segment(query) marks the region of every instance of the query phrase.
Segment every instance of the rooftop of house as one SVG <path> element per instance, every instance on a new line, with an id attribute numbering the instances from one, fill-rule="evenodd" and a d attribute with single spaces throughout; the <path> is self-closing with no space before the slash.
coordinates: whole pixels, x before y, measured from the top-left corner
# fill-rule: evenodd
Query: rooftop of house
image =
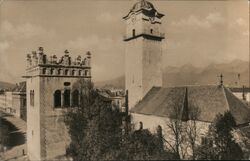
<path id="1" fill-rule="evenodd" d="M 89 67 L 90 65 L 91 54 L 89 51 L 87 52 L 85 57 L 80 56 L 82 55 L 77 56 L 73 61 L 68 50 L 66 49 L 64 52 L 64 54 L 59 60 L 56 55 L 52 55 L 48 57 L 47 58 L 47 54 L 45 54 L 43 47 L 39 47 L 37 51 L 32 51 L 32 53 L 31 54 L 27 54 L 27 69 L 29 69 L 35 67 L 39 65 L 40 66 L 63 66 L 82 67 Z"/>
<path id="2" fill-rule="evenodd" d="M 250 111 L 247 105 L 239 99 L 227 88 L 222 85 L 206 85 L 204 86 L 194 86 L 172 87 L 167 88 L 159 87 L 153 87 L 139 103 L 135 107 L 131 109 L 131 112 L 149 115 L 162 116 L 160 117 L 178 118 L 184 120 L 191 119 L 192 109 L 198 109 L 199 113 L 197 119 L 201 121 L 208 122 L 212 122 L 217 114 L 220 113 L 222 114 L 226 111 L 230 111 L 235 119 L 238 125 L 245 124 L 250 122 Z M 179 113 L 176 117 L 174 113 Z"/>
<path id="3" fill-rule="evenodd" d="M 112 98 L 110 99 L 117 97 L 125 97 L 125 95 L 123 91 L 121 90 L 114 90 L 99 88 L 96 89 L 98 93 L 104 97 L 108 98 Z"/>
<path id="4" fill-rule="evenodd" d="M 245 88 L 241 87 L 229 87 L 230 90 L 235 93 L 242 93 L 243 91 L 249 93 L 250 91 L 250 87 L 243 87 Z"/>
<path id="5" fill-rule="evenodd" d="M 24 80 L 22 83 L 21 81 L 18 85 L 17 83 L 16 85 L 12 90 L 12 92 L 26 92 L 26 83 Z"/>

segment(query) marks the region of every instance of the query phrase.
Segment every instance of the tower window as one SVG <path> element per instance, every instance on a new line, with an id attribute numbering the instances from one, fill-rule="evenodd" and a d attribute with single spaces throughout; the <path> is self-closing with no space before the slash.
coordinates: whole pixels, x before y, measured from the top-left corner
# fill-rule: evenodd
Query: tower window
<path id="1" fill-rule="evenodd" d="M 54 94 L 54 107 L 61 107 L 61 91 L 60 90 L 56 90 Z"/>
<path id="2" fill-rule="evenodd" d="M 65 107 L 69 107 L 70 105 L 70 90 L 65 90 L 64 93 L 64 105 Z"/>
<path id="3" fill-rule="evenodd" d="M 72 70 L 72 76 L 76 75 L 75 74 L 75 70 Z"/>
<path id="4" fill-rule="evenodd" d="M 142 130 L 143 128 L 143 123 L 141 122 L 139 122 L 139 129 Z"/>
<path id="5" fill-rule="evenodd" d="M 30 105 L 33 106 L 34 106 L 34 90 L 30 90 Z"/>
<path id="6" fill-rule="evenodd" d="M 153 29 L 150 29 L 150 33 L 153 34 Z"/>
<path id="7" fill-rule="evenodd" d="M 65 75 L 68 75 L 69 71 L 66 69 L 65 71 Z"/>
<path id="8" fill-rule="evenodd" d="M 135 29 L 133 29 L 132 32 L 133 38 L 135 35 Z"/>
<path id="9" fill-rule="evenodd" d="M 51 75 L 55 74 L 54 73 L 54 69 L 52 67 L 51 71 Z"/>
<path id="10" fill-rule="evenodd" d="M 79 71 L 79 76 L 83 75 L 82 74 L 82 71 L 80 69 Z"/>
<path id="11" fill-rule="evenodd" d="M 79 91 L 78 90 L 74 90 L 74 92 L 72 94 L 72 104 L 75 108 L 76 107 L 79 105 Z"/>
<path id="12" fill-rule="evenodd" d="M 46 68 L 43 68 L 42 70 L 42 74 L 46 74 Z"/>
<path id="13" fill-rule="evenodd" d="M 61 71 L 63 70 L 59 69 L 58 71 L 58 75 L 61 75 L 62 72 Z"/>
<path id="14" fill-rule="evenodd" d="M 85 70 L 85 76 L 88 76 L 88 70 Z"/>

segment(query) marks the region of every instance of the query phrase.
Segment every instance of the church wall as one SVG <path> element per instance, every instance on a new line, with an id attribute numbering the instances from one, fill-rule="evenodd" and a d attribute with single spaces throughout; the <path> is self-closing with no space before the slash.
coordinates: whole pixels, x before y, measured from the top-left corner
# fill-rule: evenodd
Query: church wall
<path id="1" fill-rule="evenodd" d="M 149 129 L 152 133 L 156 133 L 156 130 L 159 124 L 162 128 L 162 132 L 165 140 L 166 139 L 171 145 L 174 145 L 173 139 L 174 136 L 171 130 L 168 126 L 169 122 L 170 124 L 170 119 L 166 117 L 163 117 L 151 115 L 147 115 L 134 113 L 131 113 L 132 117 L 132 123 L 134 123 L 135 127 L 135 129 L 139 129 L 139 123 L 142 122 L 143 124 L 143 129 Z M 210 123 L 206 122 L 197 121 L 197 131 L 198 133 L 197 144 L 200 144 L 201 142 L 201 138 L 205 136 L 208 130 Z M 188 125 L 186 124 L 190 124 L 190 121 L 186 122 L 182 122 L 184 123 L 182 124 L 184 128 Z M 191 150 L 189 146 L 186 143 L 186 145 L 188 148 L 188 155 L 192 154 L 191 153 Z M 169 145 L 165 143 L 165 145 L 168 149 L 169 147 Z"/>

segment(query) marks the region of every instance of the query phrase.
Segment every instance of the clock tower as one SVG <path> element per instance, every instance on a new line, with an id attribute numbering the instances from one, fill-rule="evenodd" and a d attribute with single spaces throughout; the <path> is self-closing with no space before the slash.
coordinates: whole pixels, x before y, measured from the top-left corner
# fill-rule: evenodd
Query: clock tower
<path id="1" fill-rule="evenodd" d="M 162 33 L 161 24 L 162 24 L 161 19 L 164 15 L 160 13 L 154 8 L 153 4 L 145 0 L 140 0 L 136 2 L 128 14 L 123 18 L 126 23 L 126 31 L 124 36 L 124 40 L 126 44 L 125 50 L 125 87 L 128 92 L 128 99 L 130 109 L 134 107 L 147 93 L 153 86 L 162 86 L 162 41 L 165 37 L 164 33 Z"/>

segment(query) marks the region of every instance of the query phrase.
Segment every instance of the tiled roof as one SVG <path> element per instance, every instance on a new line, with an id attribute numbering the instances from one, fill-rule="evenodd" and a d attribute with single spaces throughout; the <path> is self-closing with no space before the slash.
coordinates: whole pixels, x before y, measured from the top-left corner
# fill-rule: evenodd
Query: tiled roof
<path id="1" fill-rule="evenodd" d="M 200 113 L 197 120 L 208 122 L 212 122 L 215 117 L 218 113 L 223 113 L 228 110 L 230 111 L 235 118 L 237 124 L 242 124 L 250 122 L 250 111 L 246 105 L 240 100 L 235 96 L 234 96 L 230 90 L 223 86 L 211 85 L 205 86 L 197 86 L 175 87 L 166 88 L 158 87 L 153 87 L 147 94 L 130 112 L 136 113 L 166 117 L 173 117 L 173 110 L 179 109 L 178 116 L 183 119 L 188 118 L 184 115 L 189 115 L 188 111 L 193 107 L 198 108 Z"/>
<path id="2" fill-rule="evenodd" d="M 243 87 L 230 87 L 229 89 L 233 92 L 239 93 L 243 92 Z M 244 90 L 244 92 L 250 92 L 250 88 L 249 87 L 245 87 Z"/>
<path id="3" fill-rule="evenodd" d="M 26 92 L 26 82 L 21 82 L 15 86 L 12 91 L 15 92 Z"/>

